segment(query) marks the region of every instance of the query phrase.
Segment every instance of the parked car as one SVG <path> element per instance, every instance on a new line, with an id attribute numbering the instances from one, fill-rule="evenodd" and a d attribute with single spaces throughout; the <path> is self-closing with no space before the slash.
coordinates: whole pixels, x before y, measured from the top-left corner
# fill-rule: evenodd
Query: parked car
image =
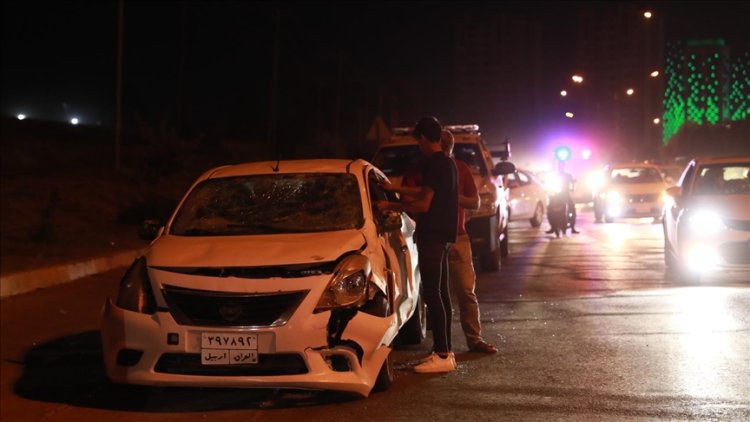
<path id="1" fill-rule="evenodd" d="M 388 387 L 394 378 L 391 354 L 395 339 L 408 344 L 419 344 L 426 336 L 426 317 L 417 262 L 417 251 L 413 238 L 415 223 L 405 213 L 381 213 L 373 206 L 376 199 L 397 199 L 379 185 L 387 176 L 364 160 L 300 160 L 249 163 L 215 168 L 206 172 L 192 185 L 145 254 L 136 260 L 122 279 L 116 299 L 106 299 L 101 328 L 104 362 L 108 378 L 117 383 L 170 386 L 294 388 L 348 391 L 362 396 Z"/>
<path id="2" fill-rule="evenodd" d="M 671 187 L 666 191 L 672 200 L 664 210 L 663 222 L 665 263 L 669 270 L 689 281 L 699 281 L 703 274 L 717 270 L 740 273 L 746 281 L 750 278 L 750 156 L 696 158 L 688 163 L 677 186 Z"/>
<path id="3" fill-rule="evenodd" d="M 646 163 L 623 163 L 606 165 L 603 170 L 601 179 L 594 193 L 594 210 L 596 222 L 601 222 L 603 218 L 608 223 L 613 222 L 615 218 L 653 218 L 655 222 L 660 222 L 666 196 L 665 191 L 668 187 L 657 165 Z"/>
<path id="4" fill-rule="evenodd" d="M 450 130 L 455 137 L 454 157 L 466 163 L 471 171 L 480 195 L 480 205 L 479 210 L 466 210 L 466 229 L 472 243 L 472 253 L 479 258 L 482 270 L 497 271 L 500 266 L 500 258 L 509 255 L 508 226 L 510 209 L 508 188 L 504 185 L 502 176 L 515 171 L 515 165 L 506 161 L 493 165 L 492 157 L 483 140 L 478 125 L 448 125 L 443 128 Z M 420 159 L 421 153 L 417 142 L 411 135 L 413 128 L 396 128 L 391 139 L 379 146 L 372 162 L 385 173 L 394 184 L 400 185 L 405 171 Z"/>
<path id="5" fill-rule="evenodd" d="M 529 220 L 532 227 L 540 227 L 544 218 L 547 201 L 547 193 L 543 184 L 528 170 L 517 168 L 515 172 L 507 175 L 507 183 L 510 193 L 510 221 L 514 221 Z"/>

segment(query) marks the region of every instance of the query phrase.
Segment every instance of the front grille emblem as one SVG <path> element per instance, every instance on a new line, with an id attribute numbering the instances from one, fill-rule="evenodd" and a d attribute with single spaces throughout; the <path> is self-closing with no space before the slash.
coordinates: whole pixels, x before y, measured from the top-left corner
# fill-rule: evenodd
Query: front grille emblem
<path id="1" fill-rule="evenodd" d="M 242 314 L 242 308 L 239 303 L 233 302 L 226 302 L 221 305 L 219 309 L 220 314 L 224 320 L 229 322 L 237 320 Z"/>

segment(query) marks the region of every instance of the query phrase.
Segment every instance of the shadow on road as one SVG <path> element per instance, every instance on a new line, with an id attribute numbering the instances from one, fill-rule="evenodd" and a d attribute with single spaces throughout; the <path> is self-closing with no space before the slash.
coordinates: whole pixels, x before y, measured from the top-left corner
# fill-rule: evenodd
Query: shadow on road
<path id="1" fill-rule="evenodd" d="M 341 393 L 298 390 L 258 389 L 171 388 L 127 386 L 110 383 L 106 377 L 101 356 L 100 335 L 99 331 L 88 331 L 33 346 L 26 354 L 23 362 L 24 368 L 23 374 L 14 385 L 15 393 L 24 398 L 37 401 L 68 404 L 72 406 L 141 412 L 196 412 L 226 409 L 261 409 L 301 407 L 340 403 L 359 399 L 354 396 Z"/>

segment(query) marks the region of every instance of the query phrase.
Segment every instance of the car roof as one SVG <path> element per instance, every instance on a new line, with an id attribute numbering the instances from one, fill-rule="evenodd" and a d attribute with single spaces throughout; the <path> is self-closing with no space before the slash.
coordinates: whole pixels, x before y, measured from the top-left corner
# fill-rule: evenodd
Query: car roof
<path id="1" fill-rule="evenodd" d="M 659 167 L 656 165 L 651 163 L 633 162 L 627 162 L 625 163 L 613 163 L 606 166 L 607 169 L 622 168 L 654 168 L 658 169 Z"/>
<path id="2" fill-rule="evenodd" d="M 704 157 L 698 157 L 693 159 L 694 162 L 699 165 L 722 164 L 727 164 L 739 162 L 750 162 L 750 156 L 708 156 Z"/>
<path id="3" fill-rule="evenodd" d="M 374 166 L 365 160 L 359 159 L 354 160 L 348 159 L 311 159 L 307 160 L 288 160 L 270 161 L 252 162 L 223 166 L 214 168 L 206 172 L 202 178 L 217 178 L 248 175 L 264 174 L 317 173 L 346 173 L 361 174 L 363 169 Z"/>
<path id="4" fill-rule="evenodd" d="M 446 125 L 442 128 L 448 130 L 454 135 L 454 139 L 456 143 L 475 143 L 481 140 L 481 134 L 479 130 L 479 126 L 475 124 L 468 125 Z M 393 136 L 381 144 L 381 147 L 416 145 L 418 141 L 410 134 L 413 132 L 413 128 L 409 127 L 399 127 L 393 129 Z"/>

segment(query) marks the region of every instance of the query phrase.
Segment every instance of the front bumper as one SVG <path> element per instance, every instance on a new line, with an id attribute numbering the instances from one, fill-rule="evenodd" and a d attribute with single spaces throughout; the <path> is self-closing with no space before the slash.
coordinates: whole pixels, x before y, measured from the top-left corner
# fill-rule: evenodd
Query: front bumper
<path id="1" fill-rule="evenodd" d="M 619 203 L 607 202 L 605 206 L 605 212 L 607 216 L 614 218 L 643 218 L 650 217 L 657 218 L 661 216 L 662 214 L 664 204 L 661 202 L 621 202 Z"/>
<path id="2" fill-rule="evenodd" d="M 700 236 L 684 233 L 680 240 L 679 251 L 680 260 L 683 266 L 693 271 L 702 273 L 715 272 L 738 273 L 750 278 L 750 231 L 727 229 L 712 236 Z"/>
<path id="3" fill-rule="evenodd" d="M 306 312 L 304 302 L 295 314 L 285 325 L 274 327 L 247 328 L 237 327 L 204 327 L 179 325 L 169 312 L 157 312 L 151 316 L 118 308 L 108 299 L 104 307 L 102 325 L 102 346 L 107 376 L 116 383 L 162 386 L 220 387 L 241 388 L 288 388 L 345 391 L 366 397 L 374 385 L 380 369 L 392 349 L 387 345 L 397 332 L 395 314 L 384 318 L 356 311 L 337 340 L 329 331 L 339 316 L 335 310 L 318 313 Z M 202 365 L 201 360 L 201 332 L 222 333 L 252 333 L 257 335 L 258 364 L 230 365 Z"/>

